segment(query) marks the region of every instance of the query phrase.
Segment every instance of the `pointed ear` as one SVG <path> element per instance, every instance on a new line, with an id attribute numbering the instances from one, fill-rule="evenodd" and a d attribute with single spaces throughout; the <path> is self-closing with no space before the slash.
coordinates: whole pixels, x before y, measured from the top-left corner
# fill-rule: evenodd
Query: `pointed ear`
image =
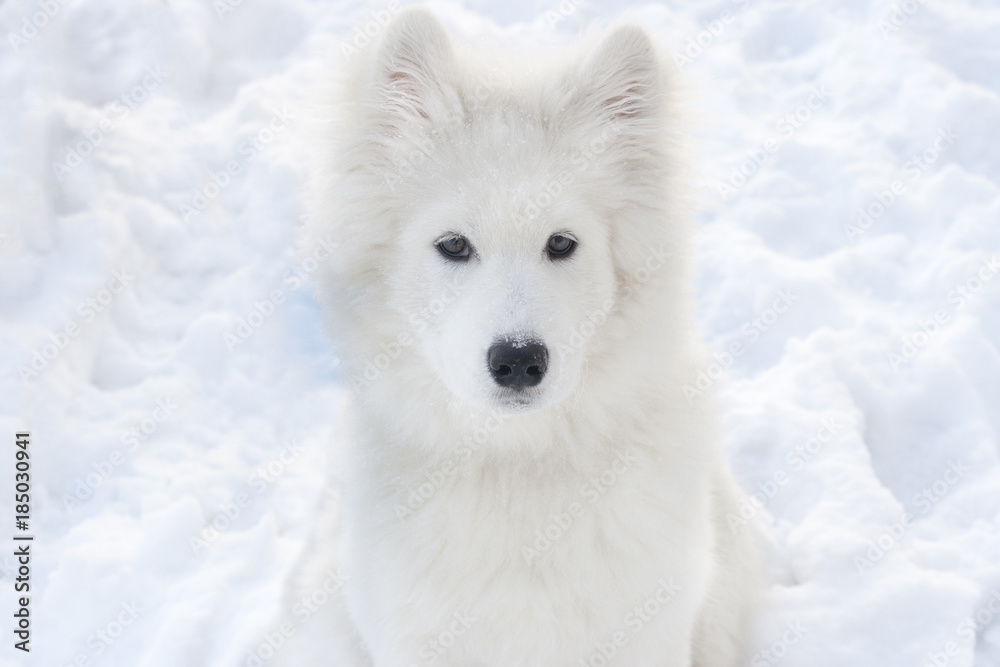
<path id="1" fill-rule="evenodd" d="M 395 126 L 408 120 L 430 120 L 445 109 L 449 98 L 447 87 L 454 65 L 451 43 L 444 28 L 433 14 L 422 8 L 409 8 L 400 13 L 391 23 L 384 34 L 376 59 L 374 77 L 378 110 Z"/>
<path id="2" fill-rule="evenodd" d="M 602 41 L 578 73 L 577 94 L 571 105 L 583 118 L 598 122 L 629 125 L 638 128 L 654 120 L 660 114 L 661 72 L 657 52 L 648 34 L 639 26 L 625 25 L 613 29 Z"/>

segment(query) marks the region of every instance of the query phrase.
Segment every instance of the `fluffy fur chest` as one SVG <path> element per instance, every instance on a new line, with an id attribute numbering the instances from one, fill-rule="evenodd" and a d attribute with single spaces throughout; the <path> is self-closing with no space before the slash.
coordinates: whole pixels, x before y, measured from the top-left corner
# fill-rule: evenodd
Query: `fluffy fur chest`
<path id="1" fill-rule="evenodd" d="M 365 594 L 354 599 L 354 612 L 366 627 L 376 627 L 387 637 L 410 637 L 406 644 L 426 661 L 433 652 L 430 644 L 459 630 L 468 640 L 448 653 L 472 661 L 488 656 L 499 664 L 560 664 L 596 638 L 644 625 L 642 606 L 651 597 L 669 598 L 671 606 L 682 608 L 707 579 L 707 555 L 710 544 L 708 506 L 702 467 L 689 448 L 624 442 L 585 456 L 524 461 L 499 461 L 484 455 L 446 464 L 413 466 L 413 461 L 396 459 L 395 465 L 369 467 L 349 499 L 345 559 L 349 576 Z M 387 664 L 404 656 L 381 656 Z"/>

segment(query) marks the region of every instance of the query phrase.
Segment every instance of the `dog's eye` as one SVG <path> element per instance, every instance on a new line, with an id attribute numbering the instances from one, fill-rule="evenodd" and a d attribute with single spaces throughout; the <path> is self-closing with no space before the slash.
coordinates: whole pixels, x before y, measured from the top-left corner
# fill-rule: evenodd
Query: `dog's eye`
<path id="1" fill-rule="evenodd" d="M 546 250 L 551 259 L 560 259 L 565 258 L 572 254 L 578 244 L 575 240 L 568 236 L 557 234 L 550 237 L 547 244 Z"/>
<path id="2" fill-rule="evenodd" d="M 471 245 L 466 238 L 458 235 L 452 235 L 443 238 L 436 242 L 436 247 L 443 256 L 451 260 L 460 261 L 464 261 L 469 258 Z"/>

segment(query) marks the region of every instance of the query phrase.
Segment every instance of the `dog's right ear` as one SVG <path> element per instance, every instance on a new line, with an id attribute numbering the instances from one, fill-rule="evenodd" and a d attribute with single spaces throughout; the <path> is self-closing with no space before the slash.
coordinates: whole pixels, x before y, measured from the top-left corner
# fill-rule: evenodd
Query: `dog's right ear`
<path id="1" fill-rule="evenodd" d="M 569 118 L 580 127 L 594 131 L 611 127 L 621 135 L 618 139 L 633 141 L 637 149 L 642 151 L 643 136 L 657 131 L 662 104 L 662 75 L 658 56 L 652 40 L 645 30 L 637 26 L 625 24 L 614 29 L 607 34 L 591 57 L 584 62 L 573 81 L 565 109 Z"/>
<path id="2" fill-rule="evenodd" d="M 379 46 L 373 72 L 376 112 L 382 116 L 382 121 L 397 130 L 403 130 L 406 124 L 415 122 L 421 125 L 448 111 L 446 106 L 450 97 L 448 83 L 452 78 L 454 63 L 452 47 L 445 29 L 432 13 L 422 8 L 408 8 L 399 14 L 388 27 Z"/>

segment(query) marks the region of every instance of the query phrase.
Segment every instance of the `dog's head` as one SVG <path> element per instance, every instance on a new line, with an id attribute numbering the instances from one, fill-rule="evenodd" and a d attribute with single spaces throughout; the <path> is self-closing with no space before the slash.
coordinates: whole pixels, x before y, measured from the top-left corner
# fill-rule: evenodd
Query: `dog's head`
<path id="1" fill-rule="evenodd" d="M 470 65 L 470 54 L 460 55 L 437 20 L 424 10 L 407 10 L 388 27 L 358 77 L 356 102 L 350 110 L 354 132 L 342 171 L 353 219 L 343 222 L 345 265 L 354 267 L 353 277 L 371 287 L 356 298 L 381 300 L 402 322 L 384 333 L 394 346 L 412 347 L 430 381 L 439 380 L 457 399 L 504 412 L 534 410 L 564 401 L 586 376 L 589 351 L 632 288 L 637 268 L 666 261 L 661 206 L 665 176 L 662 67 L 648 36 L 639 27 L 619 27 L 588 53 L 550 64 L 543 73 L 529 61 L 503 70 Z"/>

